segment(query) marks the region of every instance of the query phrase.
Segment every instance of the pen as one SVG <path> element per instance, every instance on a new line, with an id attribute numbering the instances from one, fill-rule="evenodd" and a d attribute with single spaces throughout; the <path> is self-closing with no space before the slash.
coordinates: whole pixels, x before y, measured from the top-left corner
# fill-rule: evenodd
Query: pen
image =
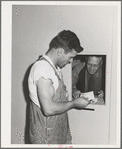
<path id="1" fill-rule="evenodd" d="M 96 109 L 86 108 L 81 108 L 84 110 L 89 110 L 94 111 Z"/>

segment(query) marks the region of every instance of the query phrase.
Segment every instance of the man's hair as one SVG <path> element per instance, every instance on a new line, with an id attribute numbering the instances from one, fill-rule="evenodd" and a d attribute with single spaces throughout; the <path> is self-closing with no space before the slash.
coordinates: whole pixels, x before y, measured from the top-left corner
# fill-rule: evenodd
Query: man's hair
<path id="1" fill-rule="evenodd" d="M 101 62 L 99 63 L 104 63 L 105 59 L 103 55 L 89 55 L 85 57 L 86 63 L 88 59 L 88 57 L 92 57 L 101 58 Z"/>
<path id="2" fill-rule="evenodd" d="M 77 36 L 74 32 L 72 32 L 69 30 L 64 30 L 60 32 L 59 31 L 58 35 L 53 38 L 49 45 L 49 50 L 48 50 L 49 52 L 52 48 L 56 49 L 59 48 L 63 48 L 65 51 L 65 53 L 71 52 L 72 48 L 73 49 L 78 53 L 82 51 L 83 51 L 83 49 L 80 45 L 80 42 Z"/>
<path id="3" fill-rule="evenodd" d="M 87 57 L 86 55 L 86 59 L 87 61 L 88 57 L 91 57 L 102 58 L 103 61 L 103 56 L 101 55 L 88 55 Z"/>

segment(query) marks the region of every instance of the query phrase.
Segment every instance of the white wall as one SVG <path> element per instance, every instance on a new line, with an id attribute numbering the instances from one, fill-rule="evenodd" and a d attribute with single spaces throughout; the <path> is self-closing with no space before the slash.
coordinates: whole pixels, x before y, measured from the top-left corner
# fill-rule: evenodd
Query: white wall
<path id="1" fill-rule="evenodd" d="M 25 97 L 23 91 L 23 80 L 26 86 L 26 73 L 29 66 L 37 59 L 39 55 L 43 54 L 47 51 L 50 40 L 60 31 L 64 29 L 72 30 L 76 33 L 79 38 L 84 49 L 83 53 L 101 53 L 107 55 L 106 89 L 106 100 L 107 102 L 105 106 L 89 106 L 96 110 L 94 112 L 86 111 L 81 111 L 71 110 L 69 113 L 69 117 L 73 138 L 73 144 L 111 144 L 110 139 L 110 113 L 111 90 L 111 77 L 112 79 L 111 71 L 112 65 L 113 43 L 113 28 L 115 27 L 113 23 L 114 10 L 113 6 L 58 6 L 28 6 L 14 5 L 12 13 L 12 31 L 12 94 L 12 119 L 11 123 L 12 143 L 20 144 L 24 143 L 23 138 L 26 119 L 26 105 L 27 103 L 25 98 L 27 95 L 25 86 Z M 71 66 L 67 66 L 63 70 L 65 82 L 69 91 L 70 96 L 71 98 Z M 111 130 L 114 135 L 115 131 L 116 124 L 114 124 Z M 114 54 L 114 61 L 116 65 L 117 57 Z M 116 138 L 112 139 L 114 145 Z M 116 80 L 115 78 L 113 84 L 116 84 Z"/>

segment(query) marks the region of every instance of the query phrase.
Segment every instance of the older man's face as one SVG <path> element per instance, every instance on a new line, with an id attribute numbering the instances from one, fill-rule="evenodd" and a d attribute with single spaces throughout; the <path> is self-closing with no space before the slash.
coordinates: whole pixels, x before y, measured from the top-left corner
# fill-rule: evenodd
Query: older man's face
<path id="1" fill-rule="evenodd" d="M 99 57 L 89 56 L 87 60 L 87 70 L 89 74 L 93 74 L 96 73 L 96 72 L 99 68 L 102 62 L 102 57 Z"/>

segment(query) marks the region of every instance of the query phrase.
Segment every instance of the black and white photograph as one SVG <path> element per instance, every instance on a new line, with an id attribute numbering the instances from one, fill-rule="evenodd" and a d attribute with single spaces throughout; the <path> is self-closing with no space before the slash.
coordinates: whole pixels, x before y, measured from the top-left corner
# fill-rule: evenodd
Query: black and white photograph
<path id="1" fill-rule="evenodd" d="M 74 57 L 72 64 L 72 95 L 74 99 L 75 99 L 81 96 L 83 97 L 84 96 L 89 97 L 89 100 L 93 100 L 92 101 L 93 104 L 97 104 L 104 105 L 105 103 L 105 85 L 106 67 L 106 55 L 78 55 Z"/>
<path id="2" fill-rule="evenodd" d="M 2 29 L 1 62 L 2 62 L 1 77 L 1 147 L 42 148 L 44 147 L 49 148 L 99 148 L 116 148 L 120 147 L 120 117 L 121 113 L 120 89 L 120 72 L 121 66 L 120 62 L 121 56 L 120 40 L 121 14 L 121 1 L 110 1 L 106 2 L 100 1 L 63 1 L 65 2 L 57 1 L 1 1 L 1 25 Z"/>

